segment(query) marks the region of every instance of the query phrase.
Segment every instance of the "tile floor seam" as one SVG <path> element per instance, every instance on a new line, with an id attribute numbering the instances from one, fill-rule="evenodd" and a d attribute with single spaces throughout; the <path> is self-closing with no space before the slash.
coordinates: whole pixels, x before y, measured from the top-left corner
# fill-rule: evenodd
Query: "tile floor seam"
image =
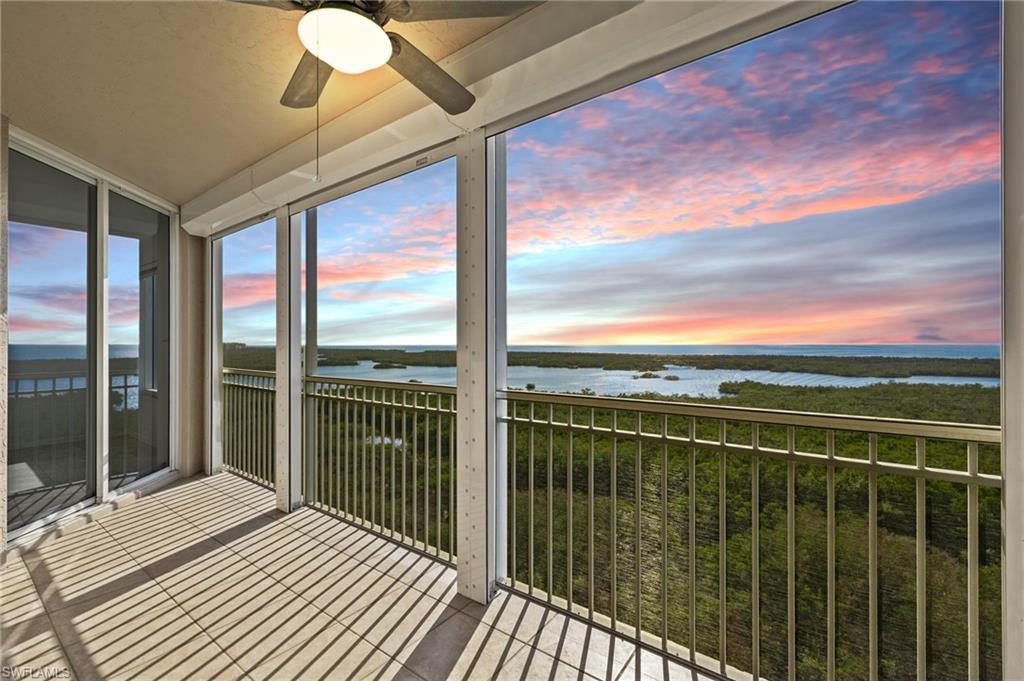
<path id="1" fill-rule="evenodd" d="M 228 471 L 224 471 L 215 475 L 198 477 L 195 478 L 198 482 L 213 490 L 231 498 L 252 508 L 258 508 L 257 506 L 247 501 L 245 497 L 232 494 L 231 492 L 221 489 L 209 483 L 209 479 L 218 475 L 223 474 L 232 475 L 250 484 L 257 486 L 262 490 L 274 494 L 274 488 L 267 487 L 257 482 L 248 479 L 241 475 Z"/>
<path id="2" fill-rule="evenodd" d="M 26 569 L 32 582 L 37 597 L 43 607 L 43 611 L 50 626 L 50 632 L 60 647 L 64 659 L 75 678 L 84 678 L 80 671 L 74 665 L 72 656 L 68 652 L 68 647 L 57 633 L 50 610 L 44 601 L 38 585 L 32 571 L 26 564 Z M 97 521 L 97 525 L 106 533 L 110 536 L 110 532 Z M 42 558 L 39 560 L 45 564 L 45 559 Z M 129 559 L 135 560 L 129 555 Z"/>
<path id="3" fill-rule="evenodd" d="M 215 637 L 210 634 L 203 625 L 194 618 L 190 613 L 164 586 L 160 581 L 152 577 L 127 549 L 105 526 L 104 530 L 119 547 L 126 552 L 139 569 L 167 596 L 204 635 L 208 637 L 221 652 L 237 667 L 242 671 L 244 678 L 250 678 L 247 672 L 238 665 L 236 660 L 220 644 Z M 148 662 L 144 662 L 135 667 L 131 667 L 124 670 L 124 673 L 128 673 Z"/>
<path id="4" fill-rule="evenodd" d="M 399 659 L 388 653 L 382 648 L 354 630 L 349 626 L 340 621 L 339 618 L 332 615 L 319 606 L 302 596 L 254 563 L 244 556 L 236 553 L 237 555 L 257 569 L 261 571 L 283 587 L 318 610 L 339 625 L 349 631 L 358 638 L 378 651 L 390 660 L 397 663 L 418 678 L 422 678 L 414 672 Z M 310 538 L 322 545 L 345 555 L 359 562 L 359 564 L 382 575 L 390 577 L 387 573 L 379 569 L 362 558 L 348 554 L 316 536 L 299 528 L 288 526 L 290 531 Z M 409 548 L 404 545 L 370 531 L 347 519 L 324 512 L 309 506 L 304 506 L 300 508 L 309 508 L 316 512 L 322 513 L 326 516 L 338 522 L 342 522 L 356 530 L 367 532 L 374 536 L 378 536 L 382 539 L 393 542 L 397 548 Z M 396 579 L 396 583 L 400 584 L 406 587 L 442 604 L 442 602 L 432 596 L 427 592 L 413 585 L 404 583 Z M 429 634 L 432 630 L 447 620 L 447 618 L 433 625 L 424 633 L 424 637 Z M 227 496 L 231 496 L 226 492 L 206 483 L 201 479 L 199 480 L 212 489 Z M 433 560 L 440 565 L 446 565 L 443 561 L 437 560 L 426 554 L 420 554 L 427 558 Z M 524 642 L 511 636 L 512 639 L 517 640 L 524 645 L 531 645 L 536 635 L 528 642 Z M 459 613 L 473 603 L 468 603 L 457 609 Z M 372 606 L 367 606 L 359 611 L 362 612 Z M 233 552 L 234 552 L 230 547 L 226 547 Z"/>
<path id="5" fill-rule="evenodd" d="M 247 556 L 242 554 L 216 536 L 230 529 L 214 532 L 205 529 L 177 508 L 189 508 L 187 495 L 184 507 L 179 504 L 172 506 L 163 499 L 154 497 L 152 501 L 175 517 L 181 519 L 186 525 L 195 529 L 198 534 L 196 541 L 200 543 L 211 540 L 224 549 L 255 575 L 262 575 L 283 589 L 281 596 L 287 595 L 324 616 L 332 623 L 341 627 L 341 631 L 349 632 L 354 638 L 358 645 L 365 645 L 382 656 L 385 661 L 382 665 L 374 667 L 367 675 L 368 679 L 396 664 L 414 679 L 423 678 L 401 660 L 401 652 L 391 655 L 384 649 L 387 643 L 374 644 L 367 635 L 357 633 L 353 627 L 342 622 L 342 614 L 334 616 L 295 589 L 284 584 L 279 578 Z M 416 574 L 415 566 L 410 567 L 395 563 L 386 568 L 377 567 L 387 560 L 387 555 L 379 555 L 384 549 L 370 550 L 371 557 L 364 557 L 347 553 L 334 544 L 322 539 L 310 529 L 289 524 L 280 524 L 283 530 L 281 534 L 289 540 L 310 540 L 347 560 L 352 560 L 355 564 L 368 570 L 367 575 L 379 574 L 384 575 L 394 580 L 395 584 L 387 589 L 402 589 L 443 605 L 446 602 L 431 594 L 430 590 L 447 577 L 445 571 L 441 571 L 439 576 L 430 580 L 428 585 L 419 585 L 419 579 L 410 584 L 389 574 L 397 568 L 402 568 L 402 576 Z M 240 671 L 242 678 L 251 678 L 247 669 L 211 634 L 208 628 L 195 619 L 184 603 L 170 593 L 163 583 L 152 577 L 145 570 L 140 561 L 114 533 L 106 524 L 112 518 L 105 518 L 96 522 L 102 529 L 101 537 L 108 537 L 117 549 L 127 554 L 131 565 L 135 566 L 145 574 L 150 581 L 156 581 L 160 591 L 180 610 L 186 615 L 187 621 L 195 625 L 207 638 L 211 639 L 218 650 Z M 538 647 L 543 626 L 525 640 L 512 635 L 507 635 L 515 648 L 494 674 L 512 663 L 512 659 L 518 655 L 526 655 L 531 648 L 551 657 L 559 664 L 563 664 L 585 676 L 588 672 L 565 660 L 560 656 L 554 656 Z M 269 520 L 268 526 L 272 526 L 280 517 L 275 518 L 276 511 L 271 512 L 259 510 L 263 503 L 249 503 L 202 478 L 193 480 L 214 496 L 212 503 L 216 504 L 216 499 L 225 497 L 255 511 Z M 350 520 L 312 508 L 313 512 L 322 513 L 324 519 L 345 523 L 353 532 L 353 537 L 358 537 L 360 532 L 390 543 L 397 550 L 409 550 L 409 547 L 383 535 L 371 531 Z M 630 653 L 611 681 L 629 681 L 640 661 L 638 649 L 634 648 Z M 455 609 L 461 613 L 477 621 L 478 625 L 504 633 L 494 623 L 486 624 L 483 619 L 475 617 L 468 611 L 476 604 L 470 600 Z M 55 637 L 69 667 L 78 676 L 78 671 L 68 655 L 68 649 L 63 640 L 56 636 Z M 449 618 L 434 623 L 423 632 L 415 636 L 416 640 L 421 640 L 437 627 L 445 623 Z M 298 646 L 307 645 L 311 639 L 306 639 L 275 653 L 273 657 L 287 654 Z M 427 554 L 413 552 L 418 557 L 435 562 L 439 565 L 448 567 L 445 562 Z M 38 584 L 30 570 L 29 574 L 36 596 L 41 597 Z M 51 631 L 55 631 L 50 611 L 43 605 Z M 352 613 L 348 613 L 344 619 L 349 619 L 367 610 L 372 604 Z M 125 671 L 139 670 L 146 663 L 141 663 Z M 257 484 L 240 477 L 240 480 L 252 485 Z M 452 587 L 448 586 L 442 594 L 447 594 Z M 239 523 L 247 522 L 241 519 Z M 378 556 L 376 561 L 372 556 Z M 431 570 L 433 565 L 426 569 Z"/>
<path id="6" fill-rule="evenodd" d="M 402 664 L 400 660 L 389 654 L 378 646 L 359 634 L 343 623 L 336 617 L 332 615 L 316 604 L 311 601 L 301 594 L 282 582 L 276 577 L 268 572 L 245 556 L 238 553 L 233 549 L 217 539 L 217 538 L 208 532 L 197 526 L 188 519 L 173 508 L 168 507 L 173 512 L 194 526 L 205 535 L 222 546 L 234 555 L 265 575 L 294 596 L 296 598 L 306 603 L 328 618 L 334 623 L 342 627 L 345 631 L 349 631 L 356 637 L 380 652 L 390 660 Z M 348 557 L 358 560 L 360 564 L 365 565 L 370 569 L 381 574 L 385 574 L 375 569 L 371 565 L 366 565 L 364 561 L 353 556 Z M 306 536 L 311 536 L 293 527 L 287 527 L 289 531 Z M 303 644 L 298 643 L 286 649 L 282 650 L 277 654 L 283 654 Z M 206 485 L 212 490 L 218 493 L 224 494 L 225 493 L 211 485 Z M 321 544 L 329 548 L 338 550 L 322 541 L 316 540 Z M 412 585 L 403 585 L 418 592 Z M 434 598 L 423 592 L 419 592 L 428 598 Z M 369 605 L 359 611 L 361 612 L 370 606 Z M 249 671 L 243 669 L 247 676 Z M 233 661 L 235 659 L 229 655 Z"/>

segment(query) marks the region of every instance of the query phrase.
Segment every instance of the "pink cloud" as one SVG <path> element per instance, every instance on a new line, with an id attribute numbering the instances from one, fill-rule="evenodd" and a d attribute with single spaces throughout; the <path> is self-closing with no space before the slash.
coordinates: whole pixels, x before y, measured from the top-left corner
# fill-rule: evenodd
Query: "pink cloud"
<path id="1" fill-rule="evenodd" d="M 930 75 L 957 75 L 967 72 L 967 66 L 963 64 L 957 64 L 946 62 L 935 56 L 930 56 L 919 60 L 913 64 L 913 70 L 918 73 Z"/>

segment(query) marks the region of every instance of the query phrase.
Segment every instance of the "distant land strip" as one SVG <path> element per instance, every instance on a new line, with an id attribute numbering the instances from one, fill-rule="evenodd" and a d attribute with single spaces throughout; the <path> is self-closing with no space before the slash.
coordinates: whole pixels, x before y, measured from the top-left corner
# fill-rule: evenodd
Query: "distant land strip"
<path id="1" fill-rule="evenodd" d="M 906 378 L 913 376 L 957 376 L 987 378 L 1000 376 L 1000 361 L 992 358 L 940 358 L 783 355 L 661 355 L 589 352 L 525 351 L 510 351 L 507 356 L 509 366 L 530 366 L 546 368 L 580 368 L 633 371 L 665 371 L 675 367 L 694 367 L 699 369 L 760 370 L 779 372 L 801 372 L 850 377 Z M 320 364 L 324 366 L 352 366 L 363 360 L 385 365 L 453 367 L 457 364 L 454 350 L 409 351 L 400 349 L 325 348 L 320 350 Z M 274 348 L 264 346 L 248 346 L 225 343 L 224 365 L 235 368 L 265 370 L 273 370 L 275 365 Z"/>

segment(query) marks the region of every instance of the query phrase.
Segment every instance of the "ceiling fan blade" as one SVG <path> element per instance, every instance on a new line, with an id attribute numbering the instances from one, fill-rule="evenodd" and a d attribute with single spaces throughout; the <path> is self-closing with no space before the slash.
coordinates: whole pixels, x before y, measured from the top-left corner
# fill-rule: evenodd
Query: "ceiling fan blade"
<path id="1" fill-rule="evenodd" d="M 315 105 L 327 82 L 333 70 L 327 63 L 319 60 L 310 52 L 306 51 L 300 60 L 290 80 L 280 101 L 284 105 L 293 108 L 307 108 Z"/>
<path id="2" fill-rule="evenodd" d="M 288 11 L 297 10 L 304 10 L 308 8 L 301 2 L 294 2 L 291 0 L 229 0 L 236 3 L 244 4 Z"/>
<path id="3" fill-rule="evenodd" d="M 492 17 L 512 16 L 540 4 L 538 1 L 520 0 L 395 0 L 384 7 L 384 14 L 399 22 L 407 22 Z"/>
<path id="4" fill-rule="evenodd" d="M 453 115 L 465 112 L 474 104 L 475 98 L 471 93 L 450 75 L 414 46 L 398 34 L 388 32 L 392 44 L 393 52 L 388 64 L 448 113 Z"/>

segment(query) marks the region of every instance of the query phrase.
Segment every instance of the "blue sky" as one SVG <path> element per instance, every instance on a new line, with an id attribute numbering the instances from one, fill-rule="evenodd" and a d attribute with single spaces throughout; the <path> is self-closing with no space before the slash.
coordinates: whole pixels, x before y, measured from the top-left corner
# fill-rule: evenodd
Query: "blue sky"
<path id="1" fill-rule="evenodd" d="M 858 2 L 517 128 L 508 133 L 508 331 L 512 344 L 799 343 L 997 343 L 999 337 L 999 6 L 996 2 Z M 451 345 L 455 338 L 455 168 L 450 159 L 319 207 L 319 331 L 322 344 Z M 13 342 L 85 337 L 73 310 L 84 288 L 84 246 L 76 233 L 11 226 Z M 263 224 L 225 238 L 225 340 L 273 343 L 273 225 Z"/>

